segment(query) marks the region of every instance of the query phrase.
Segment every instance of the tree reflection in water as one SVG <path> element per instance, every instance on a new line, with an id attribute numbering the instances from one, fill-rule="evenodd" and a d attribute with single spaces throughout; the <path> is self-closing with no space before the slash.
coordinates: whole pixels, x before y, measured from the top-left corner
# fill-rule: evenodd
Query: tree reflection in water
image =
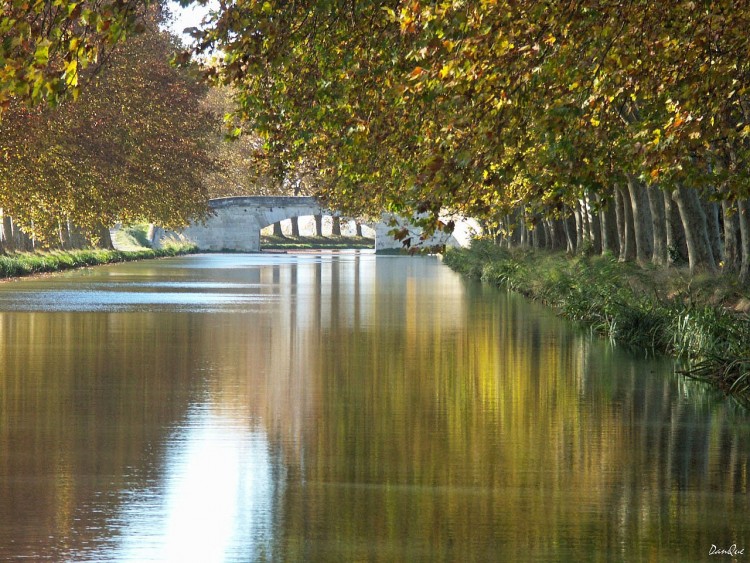
<path id="1" fill-rule="evenodd" d="M 433 258 L 330 254 L 202 256 L 98 269 L 84 275 L 88 294 L 76 275 L 0 287 L 7 303 L 19 289 L 72 292 L 54 308 L 0 313 L 0 559 L 107 560 L 478 560 L 704 560 L 711 545 L 750 547 L 748 484 L 749 418 L 702 385 L 675 377 L 670 362 L 640 359 L 594 339 L 517 296 L 463 281 Z M 107 290 L 151 293 L 147 298 L 134 294 L 132 302 L 165 303 L 157 307 L 106 308 Z M 97 312 L 84 306 L 95 295 Z"/>

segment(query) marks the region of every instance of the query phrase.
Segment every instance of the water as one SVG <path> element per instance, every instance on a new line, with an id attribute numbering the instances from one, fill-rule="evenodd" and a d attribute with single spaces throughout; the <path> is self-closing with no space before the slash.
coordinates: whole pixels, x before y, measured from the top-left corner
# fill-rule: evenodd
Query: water
<path id="1" fill-rule="evenodd" d="M 514 295 L 463 280 L 434 258 L 376 257 L 366 252 L 317 254 L 206 255 L 126 264 L 0 284 L 0 560 L 57 561 L 697 561 L 733 559 L 709 551 L 735 546 L 750 558 L 750 502 L 748 494 L 750 418 L 711 389 L 675 376 L 671 362 L 649 360 L 615 349 Z"/>

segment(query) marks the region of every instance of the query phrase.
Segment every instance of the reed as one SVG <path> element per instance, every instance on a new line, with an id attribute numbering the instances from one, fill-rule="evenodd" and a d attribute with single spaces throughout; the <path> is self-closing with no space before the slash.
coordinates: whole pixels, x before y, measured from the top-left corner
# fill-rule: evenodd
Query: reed
<path id="1" fill-rule="evenodd" d="M 676 271 L 665 281 L 663 272 L 616 261 L 613 257 L 569 257 L 559 254 L 499 249 L 489 241 L 477 241 L 469 250 L 450 249 L 443 260 L 451 268 L 467 276 L 510 289 L 551 306 L 563 316 L 586 326 L 615 343 L 654 354 L 665 354 L 685 360 L 687 367 L 681 372 L 691 377 L 710 381 L 729 393 L 745 398 L 750 397 L 750 319 L 747 315 L 731 311 L 721 303 L 711 303 L 711 296 L 736 294 L 737 287 L 732 280 L 720 281 L 696 291 L 692 281 Z"/>

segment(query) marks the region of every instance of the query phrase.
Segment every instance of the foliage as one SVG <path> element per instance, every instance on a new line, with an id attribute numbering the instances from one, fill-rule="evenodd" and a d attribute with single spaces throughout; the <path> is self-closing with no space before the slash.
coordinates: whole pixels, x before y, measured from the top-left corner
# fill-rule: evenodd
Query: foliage
<path id="1" fill-rule="evenodd" d="M 107 66 L 92 81 L 77 103 L 65 103 L 55 108 L 27 107 L 13 103 L 0 124 L 0 207 L 25 231 L 47 246 L 65 245 L 62 233 L 70 223 L 88 237 L 96 233 L 101 225 L 145 220 L 176 228 L 204 211 L 207 194 L 201 176 L 213 166 L 203 141 L 212 133 L 211 116 L 202 109 L 200 101 L 206 90 L 187 69 L 175 69 L 167 62 L 176 45 L 168 34 L 158 31 L 159 13 L 155 10 L 146 21 L 148 28 L 110 55 Z"/>
<path id="2" fill-rule="evenodd" d="M 38 0 L 3 0 L 0 23 L 0 120 L 14 99 L 31 104 L 43 101 L 55 106 L 68 95 L 77 98 L 81 92 L 81 80 L 106 61 L 113 47 L 129 34 L 143 30 L 144 23 L 141 19 L 150 2 L 141 0 L 57 0 L 53 2 Z"/>
<path id="3" fill-rule="evenodd" d="M 240 196 L 249 194 L 262 195 L 280 195 L 277 185 L 270 176 L 267 164 L 262 157 L 262 142 L 254 135 L 245 135 L 239 138 L 226 138 L 223 126 L 225 115 L 232 110 L 230 89 L 217 87 L 209 89 L 202 101 L 202 108 L 211 118 L 214 124 L 207 145 L 207 149 L 217 164 L 204 172 L 203 178 L 209 197 L 214 198 Z"/>
<path id="4" fill-rule="evenodd" d="M 704 6 L 688 0 L 658 4 L 645 0 L 630 2 L 494 1 L 430 2 L 372 0 L 353 3 L 334 0 L 327 2 L 225 2 L 198 40 L 197 54 L 220 48 L 225 55 L 206 71 L 210 77 L 236 88 L 237 116 L 247 129 L 260 136 L 277 172 L 307 163 L 320 175 L 321 193 L 341 208 L 433 212 L 425 226 L 437 227 L 436 212 L 444 206 L 489 219 L 518 205 L 552 214 L 577 197 L 583 188 L 598 190 L 629 173 L 666 186 L 681 184 L 717 188 L 717 197 L 730 198 L 747 194 L 748 79 L 747 34 L 750 10 L 727 0 L 714 1 Z"/>

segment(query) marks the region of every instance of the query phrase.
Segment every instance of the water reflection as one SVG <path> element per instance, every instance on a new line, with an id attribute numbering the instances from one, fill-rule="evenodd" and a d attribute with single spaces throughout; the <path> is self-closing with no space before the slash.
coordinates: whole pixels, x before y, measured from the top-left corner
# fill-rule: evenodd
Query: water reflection
<path id="1" fill-rule="evenodd" d="M 0 487 L 0 559 L 18 558 L 89 561 L 572 560 L 706 560 L 711 544 L 750 548 L 748 480 L 750 429 L 747 416 L 701 385 L 673 377 L 671 363 L 640 360 L 571 328 L 545 310 L 506 293 L 464 282 L 433 259 L 334 254 L 204 256 L 111 267 L 0 287 Z"/>

